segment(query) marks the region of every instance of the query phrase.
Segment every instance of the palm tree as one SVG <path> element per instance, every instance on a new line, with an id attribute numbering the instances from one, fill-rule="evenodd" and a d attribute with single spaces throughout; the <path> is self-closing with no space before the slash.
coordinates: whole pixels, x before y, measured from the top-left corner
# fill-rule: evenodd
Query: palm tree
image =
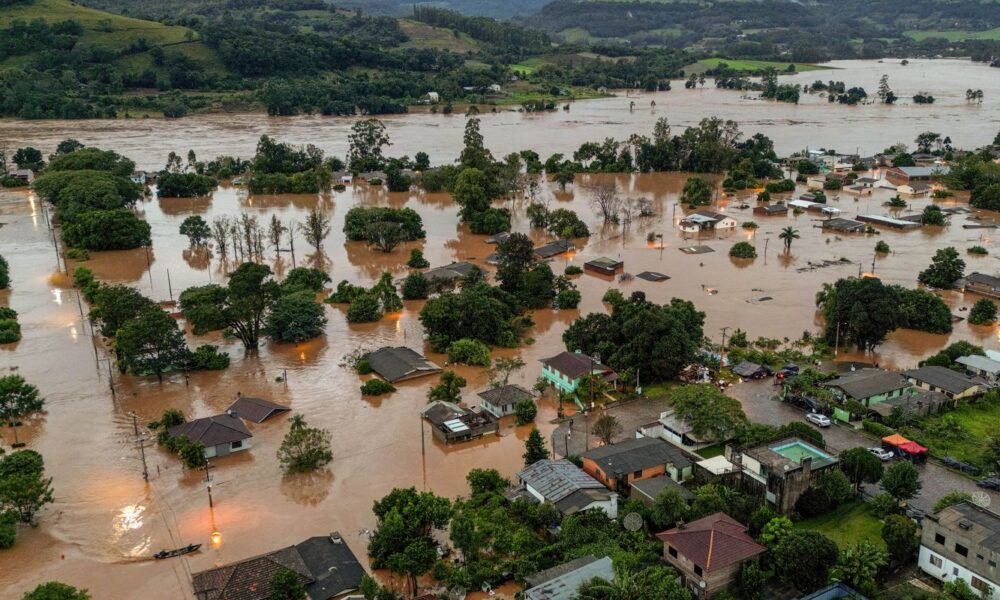
<path id="1" fill-rule="evenodd" d="M 783 228 L 778 238 L 784 241 L 785 249 L 786 253 L 789 252 L 793 240 L 800 238 L 799 232 L 791 226 Z"/>

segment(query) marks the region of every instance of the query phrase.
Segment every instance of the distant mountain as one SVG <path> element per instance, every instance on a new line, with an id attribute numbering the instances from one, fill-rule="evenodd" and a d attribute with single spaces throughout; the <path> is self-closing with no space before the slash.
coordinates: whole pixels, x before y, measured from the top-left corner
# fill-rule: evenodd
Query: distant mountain
<path id="1" fill-rule="evenodd" d="M 467 15 L 491 17 L 501 19 L 508 19 L 516 17 L 525 17 L 535 14 L 551 0 L 441 0 L 430 2 L 415 2 L 411 0 L 334 0 L 337 6 L 343 8 L 361 8 L 366 14 L 406 15 L 410 13 L 414 5 L 431 6 L 453 10 Z"/>

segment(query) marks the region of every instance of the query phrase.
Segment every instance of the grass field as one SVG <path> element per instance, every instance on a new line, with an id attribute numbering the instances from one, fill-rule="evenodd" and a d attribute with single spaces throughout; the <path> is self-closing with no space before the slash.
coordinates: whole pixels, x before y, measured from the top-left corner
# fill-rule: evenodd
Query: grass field
<path id="1" fill-rule="evenodd" d="M 885 544 L 880 535 L 882 526 L 881 522 L 872 515 L 867 504 L 861 500 L 845 504 L 825 515 L 811 519 L 806 519 L 795 523 L 795 528 L 817 531 L 833 540 L 841 549 L 865 539 L 884 549 Z"/>
<path id="2" fill-rule="evenodd" d="M 479 46 L 478 42 L 465 33 L 460 33 L 457 37 L 451 30 L 435 27 L 408 19 L 399 19 L 399 25 L 410 40 L 402 46 L 416 48 L 430 48 L 449 51 L 462 54 L 477 50 Z"/>
<path id="3" fill-rule="evenodd" d="M 752 72 L 761 70 L 769 67 L 773 67 L 779 71 L 784 71 L 790 63 L 754 60 L 735 60 L 720 58 L 708 58 L 700 60 L 697 64 L 703 65 L 709 68 L 717 67 L 721 63 L 725 63 L 730 67 L 742 71 Z M 829 69 L 830 67 L 815 64 L 799 63 L 791 63 L 795 65 L 796 72 L 803 72 Z"/>
<path id="4" fill-rule="evenodd" d="M 988 465 L 989 461 L 986 455 L 990 438 L 1000 431 L 1000 403 L 981 402 L 974 404 L 962 402 L 957 409 L 921 420 L 917 428 L 905 428 L 902 433 L 929 448 L 932 456 L 940 458 L 951 456 L 961 461 L 982 466 Z"/>
<path id="5" fill-rule="evenodd" d="M 526 59 L 516 64 L 510 66 L 512 70 L 525 72 L 530 75 L 539 68 L 550 63 L 543 58 L 535 57 Z"/>
<path id="6" fill-rule="evenodd" d="M 981 31 L 965 31 L 961 30 L 945 31 L 921 31 L 913 30 L 905 32 L 905 35 L 915 40 L 920 41 L 930 38 L 943 38 L 949 41 L 955 42 L 973 39 L 996 40 L 1000 40 L 1000 27 L 989 30 Z"/>

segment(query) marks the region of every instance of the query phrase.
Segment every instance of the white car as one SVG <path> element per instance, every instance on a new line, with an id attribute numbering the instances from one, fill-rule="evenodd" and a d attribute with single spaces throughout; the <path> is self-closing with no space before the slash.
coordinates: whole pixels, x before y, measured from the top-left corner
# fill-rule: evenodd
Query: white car
<path id="1" fill-rule="evenodd" d="M 879 447 L 868 448 L 870 452 L 881 460 L 884 461 L 889 461 L 894 457 L 894 453 Z"/>
<path id="2" fill-rule="evenodd" d="M 808 421 L 812 423 L 821 428 L 829 427 L 833 424 L 830 418 L 822 414 L 816 413 L 808 413 L 805 418 Z"/>

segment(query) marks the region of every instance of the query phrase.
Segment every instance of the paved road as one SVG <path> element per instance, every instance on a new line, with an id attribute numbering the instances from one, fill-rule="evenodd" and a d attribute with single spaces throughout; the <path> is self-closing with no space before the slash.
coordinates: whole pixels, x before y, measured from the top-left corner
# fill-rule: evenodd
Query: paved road
<path id="1" fill-rule="evenodd" d="M 754 422 L 778 426 L 794 421 L 804 421 L 804 412 L 796 407 L 774 400 L 775 389 L 769 380 L 757 382 L 748 382 L 732 386 L 726 392 L 740 401 L 749 419 Z M 929 513 L 935 501 L 950 491 L 959 490 L 974 492 L 979 490 L 973 481 L 933 462 L 918 467 L 921 473 L 922 489 L 919 495 L 909 502 L 912 507 Z M 553 433 L 550 441 L 556 455 L 578 455 L 601 444 L 592 434 L 588 436 L 587 429 L 602 413 L 596 410 L 585 420 L 583 415 L 578 415 L 559 425 Z M 661 412 L 667 408 L 666 400 L 643 400 L 622 406 L 611 408 L 607 412 L 617 417 L 623 426 L 622 439 L 633 436 L 635 429 L 641 425 L 657 420 Z M 842 426 L 833 426 L 822 431 L 828 447 L 837 453 L 856 446 L 870 447 L 879 445 L 878 440 L 861 431 Z M 990 492 L 993 506 L 1000 508 L 1000 494 Z M 878 486 L 866 486 L 866 493 L 876 493 L 880 490 Z"/>

